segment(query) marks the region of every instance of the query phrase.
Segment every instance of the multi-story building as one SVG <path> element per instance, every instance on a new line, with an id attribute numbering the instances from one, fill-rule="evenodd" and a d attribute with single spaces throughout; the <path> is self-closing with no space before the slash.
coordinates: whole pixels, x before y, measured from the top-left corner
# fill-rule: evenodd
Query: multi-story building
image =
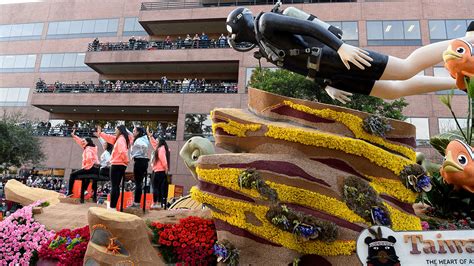
<path id="1" fill-rule="evenodd" d="M 46 1 L 0 5 L 0 110 L 21 111 L 29 117 L 43 123 L 38 126 L 47 160 L 43 163 L 46 168 L 66 168 L 66 177 L 72 169 L 81 167 L 81 149 L 67 136 L 75 125 L 81 134 L 87 135 L 91 123 L 121 122 L 149 124 L 167 138 L 172 152 L 171 169 L 174 183 L 184 185 L 187 191 L 194 181 L 178 156 L 178 152 L 188 137 L 201 133 L 209 137 L 210 127 L 206 115 L 215 107 L 246 108 L 246 86 L 252 71 L 258 64 L 252 53 L 236 53 L 219 37 L 226 34 L 225 21 L 227 14 L 238 5 L 248 6 L 254 14 L 271 9 L 274 1 L 180 0 L 143 3 L 137 0 L 117 0 L 97 1 L 75 0 L 68 1 L 44 0 Z M 296 0 L 283 1 L 342 28 L 346 42 L 394 56 L 405 57 L 420 46 L 465 35 L 466 25 L 472 20 L 471 0 L 441 0 L 379 1 L 375 0 L 339 1 Z M 409 104 L 404 113 L 417 127 L 420 149 L 434 156 L 434 152 L 424 144 L 430 136 L 452 129 L 454 125 L 449 112 L 437 98 L 441 92 L 407 97 Z M 454 106 L 460 117 L 465 117 L 466 96 L 458 93 L 454 98 Z M 425 71 L 419 75 L 447 75 L 441 64 Z M 210 40 L 190 41 L 185 35 L 193 36 L 204 32 Z M 188 79 L 206 80 L 189 84 Z M 263 61 L 263 67 L 274 67 Z M 169 81 L 162 85 L 164 75 Z"/>

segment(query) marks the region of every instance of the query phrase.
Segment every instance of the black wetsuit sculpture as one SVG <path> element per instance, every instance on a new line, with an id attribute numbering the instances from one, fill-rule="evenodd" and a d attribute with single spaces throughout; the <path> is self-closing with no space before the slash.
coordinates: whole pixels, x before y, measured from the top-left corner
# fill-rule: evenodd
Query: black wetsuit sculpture
<path id="1" fill-rule="evenodd" d="M 257 58 L 264 57 L 277 66 L 305 76 L 310 79 L 323 79 L 331 86 L 341 90 L 365 94 L 369 94 L 376 80 L 380 78 L 387 64 L 388 56 L 374 52 L 368 50 L 368 56 L 372 58 L 370 70 L 364 70 L 352 64 L 349 70 L 342 61 L 337 51 L 345 43 L 341 40 L 342 32 L 338 29 L 317 19 L 309 14 L 307 20 L 290 16 L 289 13 L 294 12 L 305 13 L 291 7 L 286 9 L 282 12 L 273 12 L 261 13 L 254 19 L 251 12 L 246 8 L 241 7 L 236 9 L 229 14 L 226 24 L 231 37 L 228 41 L 232 47 L 239 51 L 248 51 L 258 46 L 260 50 L 254 54 Z M 249 43 L 254 44 L 246 49 L 238 46 L 242 43 Z"/>

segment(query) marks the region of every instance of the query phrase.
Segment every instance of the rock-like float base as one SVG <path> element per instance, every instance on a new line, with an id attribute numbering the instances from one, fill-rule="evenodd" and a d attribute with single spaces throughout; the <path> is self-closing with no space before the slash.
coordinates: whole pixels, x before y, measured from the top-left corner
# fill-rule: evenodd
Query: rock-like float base
<path id="1" fill-rule="evenodd" d="M 370 134 L 363 129 L 363 121 L 369 114 L 339 107 L 283 97 L 250 88 L 249 93 L 249 110 L 223 108 L 214 110 L 211 114 L 216 145 L 236 153 L 201 156 L 196 170 L 200 184 L 192 189 L 192 197 L 210 207 L 218 232 L 218 241 L 229 240 L 241 253 L 242 264 L 255 264 L 256 258 L 268 265 L 284 265 L 307 253 L 319 265 L 354 265 L 359 263 L 355 255 L 355 240 L 362 230 L 374 224 L 384 223 L 395 230 L 421 230 L 420 220 L 415 216 L 412 205 L 417 195 L 402 184 L 398 174 L 407 166 L 415 162 L 414 142 L 415 129 L 412 125 L 400 121 L 388 120 L 393 129 L 383 137 Z M 319 228 L 319 235 L 313 232 L 310 239 L 301 236 L 302 227 Z M 300 222 L 295 225 L 285 219 L 296 214 Z"/>

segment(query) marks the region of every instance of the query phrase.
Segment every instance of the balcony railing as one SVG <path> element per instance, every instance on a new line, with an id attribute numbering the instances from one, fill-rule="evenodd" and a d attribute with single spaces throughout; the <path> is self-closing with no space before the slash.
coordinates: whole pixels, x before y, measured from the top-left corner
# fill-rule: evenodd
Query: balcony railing
<path id="1" fill-rule="evenodd" d="M 202 85 L 190 84 L 185 83 L 184 85 L 180 82 L 175 82 L 172 84 L 167 85 L 143 83 L 141 84 L 135 84 L 131 83 L 116 85 L 115 83 L 101 84 L 65 84 L 61 83 L 53 84 L 48 84 L 37 82 L 35 92 L 38 93 L 238 93 L 237 83 L 233 83 L 207 84 Z"/>
<path id="2" fill-rule="evenodd" d="M 67 126 L 62 124 L 61 126 L 51 127 L 49 128 L 45 126 L 37 126 L 33 134 L 37 136 L 62 137 L 70 137 L 74 129 L 76 130 L 75 134 L 80 137 L 83 138 L 87 137 L 94 138 L 94 132 L 96 132 L 96 128 L 79 127 L 81 128 Z M 154 137 L 156 138 L 158 137 L 163 138 L 166 140 L 176 140 L 176 127 L 174 127 L 169 130 L 154 133 Z M 115 129 L 104 129 L 103 132 L 110 134 L 114 134 Z"/>
<path id="3" fill-rule="evenodd" d="M 87 52 L 112 51 L 119 51 L 142 50 L 159 50 L 174 49 L 172 50 L 181 49 L 195 49 L 218 48 L 230 48 L 229 44 L 228 44 L 226 39 L 222 39 L 220 40 L 201 40 L 197 41 L 177 40 L 166 42 L 168 41 L 147 41 L 125 42 L 111 42 L 95 44 L 93 43 L 89 43 Z"/>
<path id="4" fill-rule="evenodd" d="M 248 0 L 244 1 L 234 0 L 236 1 L 217 0 L 211 1 L 213 0 L 186 0 L 177 2 L 173 1 L 164 1 L 150 2 L 145 2 L 141 4 L 141 11 L 153 10 L 176 9 L 198 8 L 213 7 L 239 6 L 260 5 L 273 5 L 278 1 L 274 0 Z M 356 0 L 283 0 L 282 3 L 285 4 L 292 4 L 315 3 L 343 2 L 356 2 Z"/>

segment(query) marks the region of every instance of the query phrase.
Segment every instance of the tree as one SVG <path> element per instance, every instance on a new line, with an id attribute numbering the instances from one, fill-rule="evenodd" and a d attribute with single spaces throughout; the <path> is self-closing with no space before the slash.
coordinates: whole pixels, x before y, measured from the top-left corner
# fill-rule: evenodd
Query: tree
<path id="1" fill-rule="evenodd" d="M 4 113 L 0 121 L 0 165 L 3 165 L 4 167 L 15 166 L 19 167 L 23 164 L 29 163 L 36 164 L 44 160 L 45 156 L 41 149 L 41 144 L 39 139 L 34 134 L 35 129 L 32 122 L 24 119 L 22 115 L 18 114 L 8 115 Z"/>
<path id="2" fill-rule="evenodd" d="M 403 98 L 389 102 L 379 98 L 358 94 L 353 94 L 351 102 L 343 104 L 330 98 L 324 90 L 324 84 L 323 80 L 317 80 L 313 82 L 298 74 L 286 70 L 280 69 L 275 70 L 258 68 L 253 73 L 249 85 L 255 88 L 285 96 L 331 104 L 379 115 L 400 120 L 404 120 L 405 118 L 402 113 L 404 107 L 409 104 Z"/>

